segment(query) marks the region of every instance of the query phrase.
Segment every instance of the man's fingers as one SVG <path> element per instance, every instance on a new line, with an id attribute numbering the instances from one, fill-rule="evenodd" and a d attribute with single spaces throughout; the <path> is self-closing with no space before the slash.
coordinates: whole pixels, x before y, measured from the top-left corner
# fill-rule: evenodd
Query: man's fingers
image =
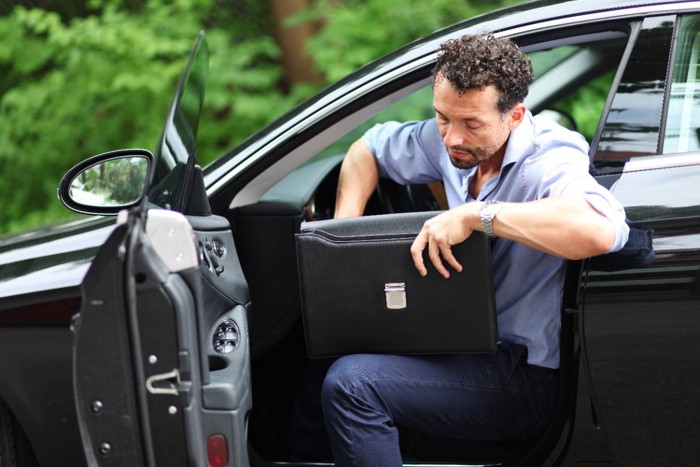
<path id="1" fill-rule="evenodd" d="M 438 272 L 445 278 L 449 278 L 449 272 L 444 266 L 441 260 L 441 248 L 434 239 L 430 239 L 429 244 L 429 257 L 432 263 Z"/>
<path id="2" fill-rule="evenodd" d="M 413 258 L 414 264 L 416 268 L 422 276 L 427 276 L 427 270 L 424 264 L 423 257 L 423 251 L 425 248 L 427 243 L 426 234 L 422 231 L 416 238 L 413 243 L 410 250 Z"/>
<path id="3" fill-rule="evenodd" d="M 452 252 L 450 245 L 445 245 L 440 248 L 441 254 L 445 261 L 454 269 L 458 272 L 462 272 L 462 265 L 457 261 Z"/>
<path id="4" fill-rule="evenodd" d="M 426 276 L 428 272 L 423 257 L 424 250 L 427 250 L 429 259 L 440 275 L 446 278 L 450 278 L 450 273 L 443 261 L 453 268 L 458 272 L 462 271 L 463 267 L 456 259 L 451 251 L 452 244 L 449 239 L 451 237 L 449 233 L 445 231 L 444 218 L 444 213 L 426 222 L 414 241 L 411 247 L 411 252 L 415 266 L 422 276 Z"/>

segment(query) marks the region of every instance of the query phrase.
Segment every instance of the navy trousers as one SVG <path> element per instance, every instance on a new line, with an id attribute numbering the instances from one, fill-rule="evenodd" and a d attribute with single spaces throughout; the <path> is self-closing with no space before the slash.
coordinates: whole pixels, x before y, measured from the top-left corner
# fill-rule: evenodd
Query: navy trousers
<path id="1" fill-rule="evenodd" d="M 558 377 L 554 371 L 526 364 L 527 348 L 511 345 L 501 345 L 499 352 L 487 354 L 430 356 L 353 355 L 340 358 L 332 364 L 323 382 L 322 395 L 322 409 L 334 459 L 337 466 L 402 466 L 397 425 L 421 432 L 444 437 L 477 440 L 528 440 L 536 438 L 546 426 L 553 412 L 558 389 Z"/>

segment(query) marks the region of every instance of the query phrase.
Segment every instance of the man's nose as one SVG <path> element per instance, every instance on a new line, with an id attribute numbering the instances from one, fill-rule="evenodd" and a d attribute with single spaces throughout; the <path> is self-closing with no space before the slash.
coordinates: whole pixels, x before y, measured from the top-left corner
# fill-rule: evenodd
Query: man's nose
<path id="1" fill-rule="evenodd" d="M 443 135 L 443 142 L 447 147 L 460 146 L 464 146 L 464 138 L 462 134 L 453 125 L 449 125 L 446 129 Z"/>

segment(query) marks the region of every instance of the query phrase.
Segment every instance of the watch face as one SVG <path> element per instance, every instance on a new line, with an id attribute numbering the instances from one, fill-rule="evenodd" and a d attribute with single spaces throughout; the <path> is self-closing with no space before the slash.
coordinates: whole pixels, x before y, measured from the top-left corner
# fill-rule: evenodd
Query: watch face
<path id="1" fill-rule="evenodd" d="M 494 237 L 493 227 L 492 222 L 494 218 L 498 213 L 502 206 L 499 201 L 488 201 L 481 206 L 480 214 L 481 220 L 484 232 L 488 237 Z"/>
<path id="2" fill-rule="evenodd" d="M 494 216 L 500 211 L 501 207 L 500 202 L 487 202 L 483 207 L 481 211 L 485 216 L 492 217 Z"/>

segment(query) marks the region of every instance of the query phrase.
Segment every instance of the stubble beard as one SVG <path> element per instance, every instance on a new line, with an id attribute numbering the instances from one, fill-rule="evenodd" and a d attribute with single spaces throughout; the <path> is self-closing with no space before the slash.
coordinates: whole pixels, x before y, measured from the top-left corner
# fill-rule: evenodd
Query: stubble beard
<path id="1" fill-rule="evenodd" d="M 448 149 L 449 159 L 453 166 L 459 169 L 470 169 L 477 166 L 491 158 L 495 152 L 490 148 L 479 147 L 471 148 L 460 146 L 454 146 Z M 474 157 L 470 159 L 460 159 L 452 157 L 449 153 L 449 149 L 471 154 Z"/>

